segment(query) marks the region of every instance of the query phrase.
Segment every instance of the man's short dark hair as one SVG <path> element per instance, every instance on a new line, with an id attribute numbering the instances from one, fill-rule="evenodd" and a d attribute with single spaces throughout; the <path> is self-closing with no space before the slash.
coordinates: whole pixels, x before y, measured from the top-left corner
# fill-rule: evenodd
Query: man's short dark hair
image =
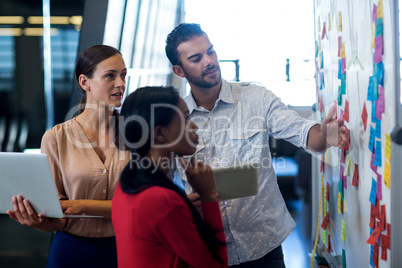
<path id="1" fill-rule="evenodd" d="M 165 50 L 167 56 L 172 65 L 181 65 L 178 54 L 177 49 L 180 44 L 187 41 L 191 39 L 195 36 L 199 36 L 203 35 L 207 36 L 205 32 L 201 28 L 199 24 L 191 23 L 181 23 L 167 36 Z"/>

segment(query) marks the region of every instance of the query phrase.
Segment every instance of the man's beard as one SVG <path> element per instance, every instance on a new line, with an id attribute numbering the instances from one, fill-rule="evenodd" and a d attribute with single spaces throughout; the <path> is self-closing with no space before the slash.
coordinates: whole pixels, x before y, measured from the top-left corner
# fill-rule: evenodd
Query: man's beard
<path id="1" fill-rule="evenodd" d="M 182 66 L 183 71 L 188 82 L 198 87 L 207 88 L 211 88 L 217 85 L 221 82 L 221 74 L 220 67 L 218 64 L 216 67 L 210 68 L 204 71 L 201 77 L 197 77 L 190 75 Z M 209 81 L 207 81 L 204 79 L 205 75 L 205 73 L 216 68 L 217 70 L 216 78 Z"/>

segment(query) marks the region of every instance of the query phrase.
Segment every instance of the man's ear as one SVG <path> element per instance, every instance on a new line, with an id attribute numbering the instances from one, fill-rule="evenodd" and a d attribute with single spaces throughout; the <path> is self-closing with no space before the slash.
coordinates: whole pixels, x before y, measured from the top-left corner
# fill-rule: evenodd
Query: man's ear
<path id="1" fill-rule="evenodd" d="M 177 65 L 173 65 L 172 68 L 173 72 L 178 76 L 184 78 L 185 78 L 185 74 L 181 66 Z"/>
<path id="2" fill-rule="evenodd" d="M 78 82 L 81 88 L 85 91 L 90 91 L 89 81 L 88 77 L 82 74 L 81 74 L 78 79 Z"/>
<path id="3" fill-rule="evenodd" d="M 162 144 L 166 142 L 166 138 L 164 134 L 164 129 L 163 127 L 158 125 L 158 126 L 155 127 L 153 131 L 154 133 L 154 140 L 156 144 Z"/>

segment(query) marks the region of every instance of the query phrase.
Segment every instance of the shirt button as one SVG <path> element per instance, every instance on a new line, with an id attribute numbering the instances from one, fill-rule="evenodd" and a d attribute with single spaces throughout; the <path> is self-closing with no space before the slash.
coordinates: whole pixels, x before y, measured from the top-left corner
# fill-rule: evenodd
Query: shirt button
<path id="1" fill-rule="evenodd" d="M 102 172 L 105 173 L 107 172 L 106 169 L 103 169 Z"/>
<path id="2" fill-rule="evenodd" d="M 103 190 L 103 193 L 106 193 L 106 190 Z"/>

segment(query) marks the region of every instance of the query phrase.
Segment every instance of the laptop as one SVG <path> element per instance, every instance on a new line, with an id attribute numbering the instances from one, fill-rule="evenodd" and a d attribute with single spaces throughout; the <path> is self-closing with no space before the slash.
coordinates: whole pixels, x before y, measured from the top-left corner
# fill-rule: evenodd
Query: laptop
<path id="1" fill-rule="evenodd" d="M 47 155 L 43 154 L 14 153 L 4 152 L 0 152 L 0 213 L 7 213 L 7 210 L 13 210 L 12 203 L 12 197 L 20 195 L 29 200 L 31 205 L 38 214 L 42 214 L 47 217 L 56 218 L 103 218 L 103 216 L 85 215 L 78 215 L 64 214 L 61 207 L 58 194 L 50 167 Z"/>

